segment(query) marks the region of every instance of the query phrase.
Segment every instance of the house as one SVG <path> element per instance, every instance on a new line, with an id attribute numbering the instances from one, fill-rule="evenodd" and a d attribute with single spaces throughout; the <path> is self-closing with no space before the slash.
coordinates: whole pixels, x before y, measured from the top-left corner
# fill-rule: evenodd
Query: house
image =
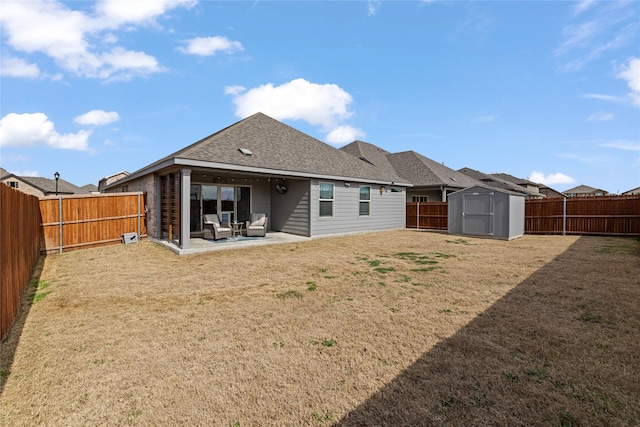
<path id="1" fill-rule="evenodd" d="M 129 172 L 124 171 L 120 171 L 120 172 L 107 176 L 101 179 L 100 180 L 97 188 L 99 192 L 103 192 L 106 187 L 111 184 L 129 175 Z"/>
<path id="2" fill-rule="evenodd" d="M 501 190 L 506 190 L 523 194 L 528 198 L 533 199 L 542 198 L 545 196 L 539 192 L 537 186 L 535 189 L 529 188 L 529 185 L 524 186 L 511 182 L 508 180 L 504 179 L 496 174 L 489 175 L 467 167 L 457 170 L 467 176 L 475 179 L 481 182 L 483 185 Z"/>
<path id="3" fill-rule="evenodd" d="M 640 195 L 640 187 L 638 187 L 636 188 L 622 193 L 622 195 Z"/>
<path id="4" fill-rule="evenodd" d="M 0 176 L 0 180 L 8 185 L 25 193 L 40 197 L 52 195 L 87 194 L 91 193 L 90 188 L 85 185 L 85 188 L 79 187 L 61 178 L 55 179 L 50 179 L 42 177 L 35 177 L 19 176 L 8 172 L 2 168 L 2 176 Z"/>
<path id="5" fill-rule="evenodd" d="M 422 202 L 447 201 L 447 195 L 451 193 L 480 183 L 475 180 L 444 165 L 413 151 L 409 151 L 397 153 L 391 153 L 372 144 L 361 141 L 356 141 L 340 149 L 355 156 L 384 170 L 398 174 L 403 180 L 412 184 L 407 190 L 407 202 Z"/>
<path id="6" fill-rule="evenodd" d="M 584 185 L 579 185 L 579 186 L 569 189 L 564 192 L 568 197 L 584 197 L 601 196 L 605 196 L 609 194 L 605 190 L 599 189 Z"/>
<path id="7" fill-rule="evenodd" d="M 315 236 L 363 231 L 405 228 L 406 190 L 410 185 L 391 169 L 380 167 L 331 146 L 261 113 L 255 114 L 142 168 L 104 187 L 106 192 L 142 191 L 147 193 L 147 232 L 149 236 L 174 242 L 182 249 L 190 249 L 190 239 L 203 236 L 203 214 L 217 214 L 224 220 L 246 221 L 252 213 L 267 213 L 269 230 L 307 236 Z"/>
<path id="8" fill-rule="evenodd" d="M 557 197 L 565 197 L 564 194 L 543 184 L 530 181 L 526 179 L 519 178 L 505 173 L 495 173 L 490 175 L 490 176 L 498 178 L 503 181 L 507 181 L 532 191 L 541 195 L 540 197 L 550 198 Z"/>

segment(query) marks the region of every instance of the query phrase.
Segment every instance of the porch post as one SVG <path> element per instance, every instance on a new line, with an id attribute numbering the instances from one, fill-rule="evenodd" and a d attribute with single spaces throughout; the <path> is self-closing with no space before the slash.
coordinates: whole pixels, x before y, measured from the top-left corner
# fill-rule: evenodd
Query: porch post
<path id="1" fill-rule="evenodd" d="M 190 249 L 190 196 L 191 174 L 191 169 L 185 168 L 181 170 L 181 199 L 180 220 L 181 224 L 180 233 L 181 240 L 180 245 L 182 249 Z"/>

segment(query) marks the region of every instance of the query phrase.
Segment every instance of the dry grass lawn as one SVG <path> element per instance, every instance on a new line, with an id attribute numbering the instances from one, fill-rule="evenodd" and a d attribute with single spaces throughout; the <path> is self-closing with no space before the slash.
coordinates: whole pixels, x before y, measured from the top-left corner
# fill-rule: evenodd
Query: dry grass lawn
<path id="1" fill-rule="evenodd" d="M 381 425 L 640 426 L 640 242 L 636 239 L 597 237 L 529 236 L 511 242 L 453 236 L 436 232 L 401 230 L 180 257 L 150 242 L 89 249 L 46 257 L 30 286 L 23 313 L 0 350 L 0 426 L 189 425 L 214 426 L 366 426 Z"/>

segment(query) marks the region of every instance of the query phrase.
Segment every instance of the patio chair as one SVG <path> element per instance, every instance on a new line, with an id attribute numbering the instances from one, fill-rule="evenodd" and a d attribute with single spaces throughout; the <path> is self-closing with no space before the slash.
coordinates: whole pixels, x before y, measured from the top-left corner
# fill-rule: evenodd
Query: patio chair
<path id="1" fill-rule="evenodd" d="M 246 236 L 257 236 L 266 237 L 266 232 L 268 219 L 266 214 L 262 213 L 252 213 L 250 221 L 246 221 Z"/>
<path id="2" fill-rule="evenodd" d="M 207 237 L 207 231 L 210 232 L 214 240 L 217 240 L 223 238 L 230 238 L 232 234 L 231 228 L 222 226 L 220 222 L 217 214 L 205 214 L 204 219 L 205 237 Z"/>

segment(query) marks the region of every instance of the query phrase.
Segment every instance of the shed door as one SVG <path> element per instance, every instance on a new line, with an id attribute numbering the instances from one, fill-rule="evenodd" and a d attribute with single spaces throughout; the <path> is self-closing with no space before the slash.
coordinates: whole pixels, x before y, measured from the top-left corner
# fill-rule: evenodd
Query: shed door
<path id="1" fill-rule="evenodd" d="M 462 234 L 488 235 L 493 235 L 494 231 L 494 192 L 489 193 L 475 193 L 463 194 L 462 219 Z"/>

